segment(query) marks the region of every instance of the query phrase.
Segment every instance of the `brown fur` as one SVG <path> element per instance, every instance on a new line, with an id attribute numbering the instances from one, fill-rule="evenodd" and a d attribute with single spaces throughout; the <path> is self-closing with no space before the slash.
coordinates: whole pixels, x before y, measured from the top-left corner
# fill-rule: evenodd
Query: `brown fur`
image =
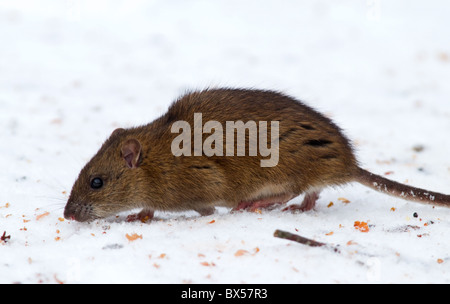
<path id="1" fill-rule="evenodd" d="M 81 171 L 78 179 L 74 185 L 65 210 L 65 216 L 81 221 L 113 215 L 121 211 L 137 208 L 169 211 L 195 210 L 208 215 L 214 206 L 236 207 L 242 202 L 249 202 L 277 197 L 293 197 L 329 186 L 340 185 L 356 180 L 360 177 L 360 170 L 349 142 L 339 129 L 331 120 L 295 99 L 280 93 L 270 91 L 229 89 L 210 89 L 186 94 L 171 105 L 167 113 L 147 125 L 126 130 L 120 129 L 116 130 L 87 165 Z M 178 134 L 170 132 L 173 122 L 184 120 L 193 126 L 194 113 L 202 113 L 203 123 L 213 120 L 218 121 L 225 127 L 225 121 L 268 121 L 279 121 L 279 162 L 277 166 L 264 168 L 260 166 L 261 156 L 212 156 L 174 156 L 171 151 L 171 143 Z M 91 189 L 90 182 L 94 177 L 101 177 L 105 183 L 101 189 Z M 137 154 L 136 141 L 141 146 Z M 203 139 L 210 135 L 204 134 Z"/>

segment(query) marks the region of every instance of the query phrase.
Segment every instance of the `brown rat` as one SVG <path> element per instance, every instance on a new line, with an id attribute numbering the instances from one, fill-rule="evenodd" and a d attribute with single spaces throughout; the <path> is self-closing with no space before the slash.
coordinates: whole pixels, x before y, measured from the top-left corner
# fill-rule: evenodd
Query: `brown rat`
<path id="1" fill-rule="evenodd" d="M 440 206 L 450 206 L 450 196 L 404 185 L 371 173 L 359 167 L 350 144 L 339 128 L 328 118 L 289 96 L 271 91 L 234 89 L 211 89 L 186 94 L 171 105 L 166 114 L 146 125 L 128 129 L 117 129 L 81 171 L 73 187 L 64 212 L 65 218 L 84 221 L 111 216 L 123 211 L 139 208 L 144 209 L 135 218 L 152 217 L 155 210 L 168 211 L 197 210 L 201 215 L 212 214 L 216 205 L 239 209 L 251 209 L 268 207 L 278 203 L 284 203 L 305 192 L 303 204 L 288 209 L 312 210 L 322 188 L 356 181 L 373 189 L 408 200 Z M 261 159 L 267 159 L 267 154 L 236 156 L 198 154 L 189 146 L 187 150 L 189 155 L 174 156 L 172 144 L 179 134 L 172 129 L 175 122 L 184 121 L 193 127 L 195 113 L 201 113 L 202 122 L 213 121 L 225 126 L 227 121 L 243 121 L 268 122 L 267 134 L 275 130 L 269 122 L 279 121 L 279 136 L 274 140 L 268 136 L 268 146 L 273 145 L 278 147 L 277 163 L 273 166 L 261 167 Z M 238 137 L 234 136 L 234 141 L 227 142 L 224 131 L 223 141 L 216 141 L 211 147 L 226 150 L 226 146 L 235 143 Z M 245 137 L 245 146 L 250 150 L 250 130 Z M 211 134 L 202 133 L 202 143 Z M 192 142 L 197 141 L 193 135 Z"/>

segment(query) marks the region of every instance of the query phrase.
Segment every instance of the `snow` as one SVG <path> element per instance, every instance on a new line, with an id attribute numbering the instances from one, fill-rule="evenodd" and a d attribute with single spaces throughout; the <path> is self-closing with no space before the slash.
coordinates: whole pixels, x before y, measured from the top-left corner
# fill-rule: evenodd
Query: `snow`
<path id="1" fill-rule="evenodd" d="M 324 190 L 314 211 L 292 214 L 276 209 L 271 211 L 234 213 L 220 207 L 213 215 L 201 217 L 194 212 L 176 213 L 156 212 L 156 219 L 150 223 L 126 223 L 126 214 L 89 223 L 80 223 L 61 219 L 66 200 L 79 171 L 116 127 L 129 127 L 147 123 L 164 113 L 170 103 L 186 90 L 216 86 L 247 87 L 281 90 L 300 99 L 333 118 L 353 141 L 361 164 L 365 168 L 398 181 L 439 192 L 450 193 L 450 85 L 449 2 L 444 0 L 352 1 L 271 1 L 89 1 L 85 0 L 45 1 L 0 1 L 0 236 L 5 231 L 11 238 L 0 245 L 0 283 L 392 283 L 450 283 L 450 244 L 447 240 L 450 227 L 450 209 L 427 206 L 390 197 L 356 184 Z M 272 237 L 277 228 L 340 247 L 340 254 L 321 247 L 314 248 Z M 368 222 L 369 232 L 363 232 L 353 226 L 355 221 Z M 126 237 L 135 235 L 143 237 L 132 241 Z M 291 201 L 298 204 L 302 196 Z"/>

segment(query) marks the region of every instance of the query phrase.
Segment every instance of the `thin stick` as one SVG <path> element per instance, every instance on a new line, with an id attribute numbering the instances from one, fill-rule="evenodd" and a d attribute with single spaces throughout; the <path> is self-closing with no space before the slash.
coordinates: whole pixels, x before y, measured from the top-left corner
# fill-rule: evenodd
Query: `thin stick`
<path id="1" fill-rule="evenodd" d="M 314 240 L 310 239 L 294 234 L 285 231 L 277 230 L 274 232 L 274 236 L 283 239 L 285 239 L 303 244 L 312 247 L 321 247 L 323 246 L 332 250 L 339 253 L 340 252 L 338 248 L 329 245 L 325 243 L 318 242 Z"/>
<path id="2" fill-rule="evenodd" d="M 6 236 L 6 232 L 5 230 L 3 234 L 0 238 L 0 242 L 4 242 L 5 243 L 9 240 L 10 240 L 11 237 L 10 236 Z"/>

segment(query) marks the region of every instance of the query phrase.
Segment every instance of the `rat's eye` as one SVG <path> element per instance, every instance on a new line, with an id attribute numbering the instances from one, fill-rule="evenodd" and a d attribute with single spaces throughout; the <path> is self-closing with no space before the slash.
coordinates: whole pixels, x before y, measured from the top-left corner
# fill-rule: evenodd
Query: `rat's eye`
<path id="1" fill-rule="evenodd" d="M 103 185 L 103 180 L 100 178 L 94 178 L 91 182 L 91 188 L 94 189 L 98 189 L 102 187 Z"/>

